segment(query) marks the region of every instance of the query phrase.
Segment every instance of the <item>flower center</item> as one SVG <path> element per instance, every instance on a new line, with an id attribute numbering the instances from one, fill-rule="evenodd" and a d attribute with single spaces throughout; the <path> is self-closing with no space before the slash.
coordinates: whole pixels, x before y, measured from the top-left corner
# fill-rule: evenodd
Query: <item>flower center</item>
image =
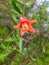
<path id="1" fill-rule="evenodd" d="M 28 30 L 28 25 L 27 24 L 23 24 L 21 29 L 24 30 Z"/>

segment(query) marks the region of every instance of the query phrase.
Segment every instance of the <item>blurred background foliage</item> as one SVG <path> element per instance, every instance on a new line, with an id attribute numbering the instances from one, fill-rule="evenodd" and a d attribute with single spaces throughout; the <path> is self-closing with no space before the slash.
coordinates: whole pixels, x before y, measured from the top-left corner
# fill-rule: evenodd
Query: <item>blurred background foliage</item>
<path id="1" fill-rule="evenodd" d="M 39 0 L 41 1 L 37 0 L 0 0 L 0 65 L 49 65 L 49 0 Z M 26 33 L 21 39 L 19 32 L 19 30 L 14 30 L 13 27 L 15 24 L 19 23 L 19 19 L 21 15 L 22 17 L 22 15 L 26 16 L 29 20 L 32 19 L 36 19 L 37 22 L 32 26 L 36 29 L 36 32 L 34 33 Z"/>

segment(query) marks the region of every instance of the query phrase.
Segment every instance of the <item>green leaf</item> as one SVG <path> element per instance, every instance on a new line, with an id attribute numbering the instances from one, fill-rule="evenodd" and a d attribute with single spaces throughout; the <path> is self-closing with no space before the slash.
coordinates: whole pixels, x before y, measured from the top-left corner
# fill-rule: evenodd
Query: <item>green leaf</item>
<path id="1" fill-rule="evenodd" d="M 49 62 L 49 56 L 47 56 L 44 58 L 44 62 Z"/>
<path id="2" fill-rule="evenodd" d="M 24 48 L 23 53 L 23 55 L 27 56 L 28 54 L 27 48 Z"/>
<path id="3" fill-rule="evenodd" d="M 47 2 L 46 5 L 46 7 L 49 7 L 49 2 Z"/>
<path id="4" fill-rule="evenodd" d="M 19 17 L 22 15 L 20 14 L 16 11 L 13 9 L 11 9 L 11 12 L 14 12 L 12 13 Z"/>
<path id="5" fill-rule="evenodd" d="M 1 36 L 4 32 L 4 29 L 3 28 L 1 29 L 0 27 L 0 34 Z"/>
<path id="6" fill-rule="evenodd" d="M 16 2 L 15 0 L 12 0 L 12 4 L 14 8 L 18 13 L 22 14 L 21 10 L 17 7 Z"/>
<path id="7" fill-rule="evenodd" d="M 37 64 L 39 65 L 43 65 L 42 59 L 38 57 L 37 58 Z"/>
<path id="8" fill-rule="evenodd" d="M 20 38 L 19 45 L 19 51 L 22 52 L 22 40 L 23 42 L 22 38 Z"/>
<path id="9" fill-rule="evenodd" d="M 0 20 L 3 19 L 3 16 L 0 15 Z"/>
<path id="10" fill-rule="evenodd" d="M 5 42 L 16 42 L 16 38 L 10 38 L 10 37 L 6 39 Z"/>
<path id="11" fill-rule="evenodd" d="M 14 23 L 17 23 L 17 19 L 15 18 L 14 14 L 11 14 L 11 17 Z"/>
<path id="12" fill-rule="evenodd" d="M 15 0 L 16 2 L 17 3 L 18 3 L 23 6 L 24 5 L 23 2 L 19 0 Z"/>
<path id="13" fill-rule="evenodd" d="M 4 62 L 3 61 L 5 60 L 6 56 L 6 54 L 2 53 L 0 55 L 0 61 Z"/>

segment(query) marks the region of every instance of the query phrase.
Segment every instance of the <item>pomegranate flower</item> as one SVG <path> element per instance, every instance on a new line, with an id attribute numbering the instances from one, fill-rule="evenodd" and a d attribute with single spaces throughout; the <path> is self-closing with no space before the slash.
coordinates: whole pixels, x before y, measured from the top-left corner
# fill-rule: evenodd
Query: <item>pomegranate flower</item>
<path id="1" fill-rule="evenodd" d="M 31 24 L 36 22 L 36 20 L 31 20 L 29 21 L 25 18 L 27 17 L 22 16 L 21 18 L 20 16 L 20 23 L 14 26 L 14 30 L 15 29 L 19 28 L 20 30 L 20 35 L 23 36 L 25 32 L 29 31 L 30 32 L 35 32 L 35 30 L 36 29 L 32 28 Z"/>

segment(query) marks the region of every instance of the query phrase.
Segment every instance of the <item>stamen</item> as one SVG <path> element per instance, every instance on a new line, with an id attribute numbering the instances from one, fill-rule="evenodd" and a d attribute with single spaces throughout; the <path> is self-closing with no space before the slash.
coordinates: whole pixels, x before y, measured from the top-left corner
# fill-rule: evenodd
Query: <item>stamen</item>
<path id="1" fill-rule="evenodd" d="M 22 26 L 22 30 L 28 30 L 28 26 L 29 25 L 25 24 Z"/>

